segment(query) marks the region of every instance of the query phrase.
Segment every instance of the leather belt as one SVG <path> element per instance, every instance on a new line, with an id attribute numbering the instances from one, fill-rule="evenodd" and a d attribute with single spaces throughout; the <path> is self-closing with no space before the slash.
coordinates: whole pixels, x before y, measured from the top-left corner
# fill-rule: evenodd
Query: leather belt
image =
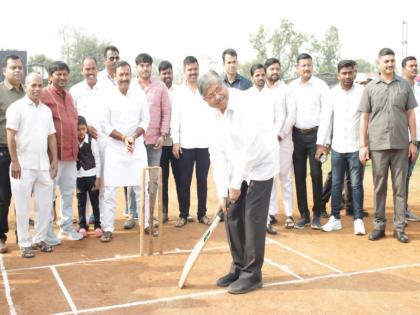
<path id="1" fill-rule="evenodd" d="M 318 130 L 318 126 L 315 127 L 307 129 L 302 129 L 294 127 L 292 128 L 299 133 L 304 134 L 312 133 L 317 131 Z"/>

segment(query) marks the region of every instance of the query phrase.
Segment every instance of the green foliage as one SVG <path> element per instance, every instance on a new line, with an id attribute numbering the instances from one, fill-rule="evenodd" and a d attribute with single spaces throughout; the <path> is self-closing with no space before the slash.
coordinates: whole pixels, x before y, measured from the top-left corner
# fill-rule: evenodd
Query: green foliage
<path id="1" fill-rule="evenodd" d="M 62 57 L 69 67 L 70 71 L 69 86 L 71 86 L 78 82 L 83 80 L 83 77 L 81 73 L 81 66 L 85 57 L 90 56 L 95 57 L 98 63 L 99 70 L 103 69 L 103 54 L 104 48 L 110 44 L 109 42 L 99 40 L 95 35 L 87 34 L 78 29 L 64 27 L 58 32 L 62 40 L 62 45 L 61 49 Z"/>
<path id="2" fill-rule="evenodd" d="M 40 65 L 41 65 L 47 68 L 53 61 L 52 59 L 48 57 L 44 54 L 40 54 L 36 55 L 31 55 L 29 58 L 28 64 L 31 65 L 35 65 L 33 64 Z"/>
<path id="3" fill-rule="evenodd" d="M 361 58 L 354 60 L 357 62 L 358 66 L 358 72 L 361 73 L 371 73 L 375 72 L 376 68 L 373 64 L 366 60 Z"/>
<path id="4" fill-rule="evenodd" d="M 335 72 L 335 68 L 340 58 L 340 44 L 338 30 L 335 26 L 331 26 L 327 31 L 323 39 L 319 40 L 312 35 L 299 32 L 296 30 L 293 23 L 286 19 L 281 19 L 279 26 L 270 33 L 262 24 L 255 34 L 250 34 L 250 43 L 256 53 L 255 61 L 259 62 L 263 62 L 269 57 L 275 57 L 280 60 L 282 68 L 282 77 L 289 78 L 295 76 L 295 70 L 296 60 L 299 53 L 306 52 L 312 55 L 314 61 L 315 71 L 318 73 L 331 72 Z M 268 51 L 272 51 L 268 57 Z"/>

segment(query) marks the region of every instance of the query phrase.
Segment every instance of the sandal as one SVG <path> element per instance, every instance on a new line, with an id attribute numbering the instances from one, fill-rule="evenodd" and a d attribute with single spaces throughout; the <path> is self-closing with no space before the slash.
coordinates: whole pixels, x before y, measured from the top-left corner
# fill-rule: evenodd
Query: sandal
<path id="1" fill-rule="evenodd" d="M 187 219 L 183 217 L 179 217 L 176 222 L 175 225 L 175 227 L 180 228 L 187 224 Z"/>
<path id="2" fill-rule="evenodd" d="M 203 224 L 206 225 L 210 225 L 211 223 L 211 219 L 210 219 L 205 215 L 203 216 L 199 218 L 198 217 L 198 222 Z"/>
<path id="3" fill-rule="evenodd" d="M 152 233 L 153 237 L 158 237 L 159 235 L 158 230 L 154 228 L 153 227 Z M 145 234 L 149 235 L 150 231 L 150 227 L 146 227 L 144 230 Z"/>
<path id="4" fill-rule="evenodd" d="M 24 247 L 23 249 L 22 247 L 21 253 L 21 257 L 24 258 L 33 258 L 35 256 L 33 252 L 31 247 Z"/>
<path id="5" fill-rule="evenodd" d="M 53 251 L 53 246 L 50 245 L 43 241 L 40 241 L 42 242 L 32 244 L 31 250 L 41 250 L 39 251 L 44 252 L 48 253 Z"/>
<path id="6" fill-rule="evenodd" d="M 290 229 L 294 228 L 294 222 L 293 217 L 287 217 L 285 221 L 285 227 L 286 229 Z"/>

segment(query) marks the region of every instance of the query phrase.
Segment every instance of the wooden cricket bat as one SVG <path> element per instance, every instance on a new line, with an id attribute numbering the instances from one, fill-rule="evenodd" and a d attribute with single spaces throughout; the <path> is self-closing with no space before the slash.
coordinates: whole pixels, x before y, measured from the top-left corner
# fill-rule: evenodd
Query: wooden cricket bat
<path id="1" fill-rule="evenodd" d="M 212 223 L 196 244 L 193 249 L 188 258 L 185 264 L 178 283 L 179 288 L 182 289 L 186 281 L 188 276 L 194 265 L 202 250 L 205 246 L 208 240 L 216 228 L 220 221 L 223 213 L 221 209 L 216 215 Z"/>

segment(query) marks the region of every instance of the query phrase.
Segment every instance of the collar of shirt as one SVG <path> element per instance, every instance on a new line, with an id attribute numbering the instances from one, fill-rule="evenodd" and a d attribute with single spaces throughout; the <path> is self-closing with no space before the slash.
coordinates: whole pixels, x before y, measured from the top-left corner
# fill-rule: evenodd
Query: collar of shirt
<path id="1" fill-rule="evenodd" d="M 377 84 L 382 82 L 382 83 L 386 84 L 390 84 L 395 81 L 400 81 L 403 79 L 397 75 L 394 72 L 392 80 L 388 82 L 384 80 L 381 76 L 378 76 L 375 80 L 374 78 L 374 83 Z"/>
<path id="2" fill-rule="evenodd" d="M 14 86 L 11 84 L 10 83 L 8 80 L 4 80 L 4 84 L 6 88 L 10 91 L 14 89 Z M 23 85 L 21 83 L 19 87 L 19 92 L 22 91 L 24 91 Z"/>
<path id="3" fill-rule="evenodd" d="M 303 83 L 305 82 L 302 82 L 302 78 L 300 77 L 297 79 L 300 86 L 301 85 L 303 86 L 310 85 L 314 84 L 314 80 L 315 80 L 313 75 L 312 74 L 310 78 L 307 82 Z"/>
<path id="4" fill-rule="evenodd" d="M 79 148 L 83 146 L 84 143 L 89 143 L 89 138 L 87 134 L 86 134 L 82 142 L 81 143 L 78 139 Z"/>
<path id="5" fill-rule="evenodd" d="M 66 93 L 65 89 L 59 89 L 54 86 L 54 85 L 51 84 L 47 86 L 47 88 L 51 93 L 55 93 L 54 94 L 63 98 L 65 98 L 67 91 Z"/>

